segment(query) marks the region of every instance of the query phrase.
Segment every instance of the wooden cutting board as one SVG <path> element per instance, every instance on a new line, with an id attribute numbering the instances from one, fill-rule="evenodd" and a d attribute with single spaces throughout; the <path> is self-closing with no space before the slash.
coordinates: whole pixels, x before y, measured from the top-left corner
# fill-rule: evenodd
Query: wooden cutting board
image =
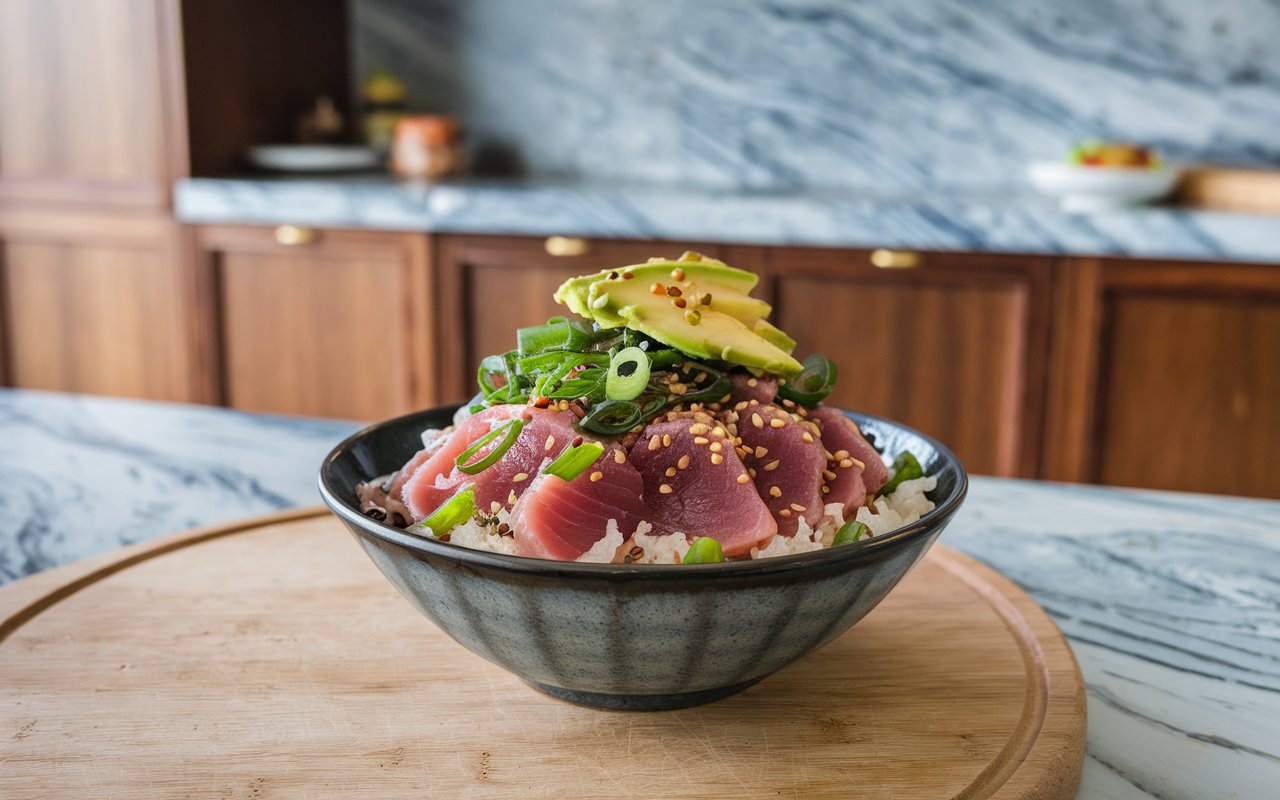
<path id="1" fill-rule="evenodd" d="M 1085 700 L 1081 677 L 1069 648 L 1045 613 L 1006 578 L 940 545 L 864 620 L 842 638 L 739 695 L 702 707 L 662 713 L 610 712 L 581 708 L 545 697 L 454 643 L 401 599 L 337 521 L 318 509 L 168 537 L 25 579 L 0 590 L 0 795 L 11 797 L 175 798 L 179 797 L 700 798 L 1070 798 L 1078 783 L 1083 755 Z"/>

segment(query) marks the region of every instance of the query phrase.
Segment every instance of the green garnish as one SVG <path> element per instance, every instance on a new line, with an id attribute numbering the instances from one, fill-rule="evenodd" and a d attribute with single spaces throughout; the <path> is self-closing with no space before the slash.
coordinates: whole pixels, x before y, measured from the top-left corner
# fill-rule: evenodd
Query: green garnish
<path id="1" fill-rule="evenodd" d="M 664 397 L 659 397 L 645 405 L 632 401 L 621 401 L 607 400 L 594 404 L 579 423 L 582 428 L 603 435 L 621 435 L 658 414 L 668 404 Z"/>
<path id="2" fill-rule="evenodd" d="M 607 374 L 606 385 L 606 398 L 613 401 L 628 401 L 640 396 L 648 384 L 650 373 L 650 363 L 647 354 L 638 347 L 631 346 L 621 350 L 613 357 Z"/>
<path id="3" fill-rule="evenodd" d="M 814 353 L 807 357 L 803 363 L 804 370 L 797 376 L 780 385 L 778 391 L 778 397 L 809 407 L 815 406 L 825 398 L 834 388 L 838 378 L 838 370 L 835 363 L 820 354 Z"/>
<path id="4" fill-rule="evenodd" d="M 694 540 L 684 558 L 682 564 L 719 563 L 725 561 L 721 544 L 712 537 L 701 537 Z"/>
<path id="5" fill-rule="evenodd" d="M 459 471 L 468 474 L 476 474 L 491 466 L 499 460 L 515 442 L 523 428 L 525 422 L 520 419 L 512 419 L 495 428 L 475 441 L 454 460 Z M 470 461 L 482 448 L 502 436 L 502 440 L 477 461 Z"/>
<path id="6" fill-rule="evenodd" d="M 465 522 L 475 514 L 476 508 L 474 487 L 469 484 L 460 489 L 416 527 L 429 529 L 434 537 L 438 539 L 446 535 L 455 527 Z"/>
<path id="7" fill-rule="evenodd" d="M 880 496 L 886 496 L 893 493 L 900 484 L 905 481 L 924 477 L 924 471 L 917 459 L 910 451 L 905 450 L 896 457 L 891 468 L 894 472 L 893 477 L 881 488 Z"/>
<path id="8" fill-rule="evenodd" d="M 569 447 L 550 465 L 544 469 L 543 473 L 557 476 L 567 481 L 571 481 L 587 470 L 600 457 L 604 450 L 604 446 L 596 442 L 585 442 L 575 447 Z"/>
<path id="9" fill-rule="evenodd" d="M 859 541 L 866 533 L 869 530 L 865 524 L 857 521 L 849 521 L 842 526 L 836 534 L 832 542 L 832 547 Z"/>

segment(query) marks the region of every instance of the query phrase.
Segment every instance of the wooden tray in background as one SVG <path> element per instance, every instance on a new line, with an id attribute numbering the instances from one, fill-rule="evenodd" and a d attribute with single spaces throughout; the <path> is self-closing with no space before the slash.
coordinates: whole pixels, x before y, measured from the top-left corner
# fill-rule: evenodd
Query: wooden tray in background
<path id="1" fill-rule="evenodd" d="M 0 590 L 0 795 L 27 797 L 216 797 L 665 798 L 675 797 L 1070 798 L 1080 778 L 1085 727 L 1083 686 L 1070 649 L 1044 612 L 1009 581 L 968 558 L 938 546 L 869 617 L 840 639 L 737 696 L 698 708 L 650 714 L 595 711 L 549 699 L 455 644 L 398 596 L 336 520 L 314 509 L 171 537 L 25 579 Z"/>

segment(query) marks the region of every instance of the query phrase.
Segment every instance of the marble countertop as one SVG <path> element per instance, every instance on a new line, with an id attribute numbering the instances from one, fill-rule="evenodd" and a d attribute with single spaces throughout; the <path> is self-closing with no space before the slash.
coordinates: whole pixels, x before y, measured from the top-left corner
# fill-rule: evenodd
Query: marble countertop
<path id="1" fill-rule="evenodd" d="M 1039 254 L 1059 254 L 1280 263 L 1280 218 L 1160 207 L 1149 207 L 1081 214 L 1065 212 L 1051 201 L 1030 194 L 898 195 L 857 190 L 795 193 L 712 190 L 655 186 L 610 186 L 551 182 L 414 184 L 374 174 L 353 177 L 185 179 L 174 187 L 177 218 L 194 223 L 289 224 L 416 231 L 544 236 L 552 235 L 704 241 L 724 243 L 848 247 L 884 247 Z"/>
<path id="2" fill-rule="evenodd" d="M 942 539 L 1011 577 L 1050 612 L 1075 649 L 1088 687 L 1089 730 L 1080 798 L 1273 798 L 1280 783 L 1280 502 L 974 478 L 968 501 Z M 357 424 L 242 413 L 222 409 L 9 390 L 0 393 L 0 583 L 142 539 L 291 506 L 319 504 L 314 475 L 324 454 Z"/>

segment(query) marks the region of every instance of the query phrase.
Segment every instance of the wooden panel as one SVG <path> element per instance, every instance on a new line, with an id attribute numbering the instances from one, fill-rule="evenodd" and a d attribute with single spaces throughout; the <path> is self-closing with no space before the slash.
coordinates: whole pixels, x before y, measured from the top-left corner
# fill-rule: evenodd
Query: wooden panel
<path id="1" fill-rule="evenodd" d="M 78 203 L 103 202 L 151 206 L 166 205 L 171 181 L 179 172 L 181 130 L 170 130 L 181 95 L 172 91 L 181 80 L 175 52 L 167 45 L 176 24 L 176 3 L 170 0 L 6 0 L 0 4 L 0 198 Z"/>
<path id="2" fill-rule="evenodd" d="M 305 511 L 162 539 L 0 587 L 0 680 L 8 701 L 0 709 L 0 764 L 25 797 L 208 797 L 211 785 L 230 797 L 387 798 L 794 798 L 1067 800 L 1075 795 L 1084 754 L 1086 691 L 1069 647 L 1044 610 L 1006 578 L 944 546 L 937 546 L 857 628 L 734 697 L 681 711 L 646 714 L 602 711 L 553 700 L 469 652 L 411 609 L 333 517 Z"/>
<path id="3" fill-rule="evenodd" d="M 460 331 L 466 332 L 463 346 L 442 351 L 442 397 L 460 400 L 475 394 L 475 367 L 485 355 L 504 352 L 515 347 L 515 328 L 541 323 L 551 316 L 568 313 L 551 298 L 556 288 L 568 278 L 609 267 L 642 262 L 653 256 L 676 257 L 686 250 L 695 250 L 711 256 L 721 256 L 726 248 L 706 244 L 646 241 L 594 240 L 582 242 L 587 251 L 579 255 L 559 256 L 548 254 L 543 238 L 468 236 L 440 236 L 438 248 L 442 302 L 440 328 L 442 342 L 448 343 Z"/>
<path id="4" fill-rule="evenodd" d="M 1055 367 L 1051 395 L 1051 414 L 1066 410 L 1064 425 L 1046 427 L 1046 477 L 1144 487 L 1280 497 L 1280 299 L 1280 272 L 1275 267 L 1137 262 L 1079 262 L 1062 279 L 1058 294 L 1062 313 L 1055 324 Z"/>
<path id="5" fill-rule="evenodd" d="M 358 419 L 384 418 L 427 405 L 435 400 L 428 308 L 431 301 L 425 237 L 411 234 L 325 231 L 314 244 L 291 247 L 276 244 L 267 228 L 202 228 L 196 233 L 205 269 L 211 269 L 217 320 L 221 394 L 227 405 L 243 409 Z"/>
<path id="6" fill-rule="evenodd" d="M 792 249 L 770 252 L 767 270 L 776 284 L 776 322 L 798 341 L 797 356 L 821 351 L 841 367 L 841 380 L 830 401 L 842 406 L 899 420 L 938 438 L 955 451 L 972 473 L 1033 476 L 1037 470 L 1050 280 L 1049 265 L 1044 259 L 927 253 L 924 267 L 888 271 L 871 266 L 865 253 Z"/>
<path id="7" fill-rule="evenodd" d="M 77 217 L 71 218 L 0 215 L 0 263 L 3 269 L 2 321 L 7 383 L 19 387 L 181 401 L 194 400 L 192 353 L 185 321 L 188 288 L 175 266 L 175 249 L 170 222 L 144 218 Z"/>

